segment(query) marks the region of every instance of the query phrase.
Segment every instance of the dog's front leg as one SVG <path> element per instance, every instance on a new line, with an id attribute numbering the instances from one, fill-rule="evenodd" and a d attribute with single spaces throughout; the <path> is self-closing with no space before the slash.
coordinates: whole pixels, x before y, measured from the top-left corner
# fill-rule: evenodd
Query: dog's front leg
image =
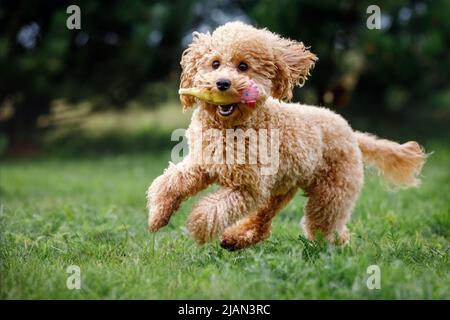
<path id="1" fill-rule="evenodd" d="M 215 180 L 210 174 L 208 174 L 200 165 L 191 164 L 188 158 L 176 165 L 172 164 L 165 170 L 164 174 L 155 179 L 147 191 L 147 206 L 149 210 L 148 227 L 150 231 L 155 232 L 168 223 L 172 214 L 178 209 L 182 201 L 204 189 Z"/>
<path id="2" fill-rule="evenodd" d="M 257 199 L 248 192 L 244 190 L 228 188 L 223 188 L 212 194 L 208 195 L 203 198 L 194 206 L 187 223 L 188 230 L 197 242 L 202 244 L 208 241 L 221 232 L 224 228 L 238 220 L 245 215 L 252 211 L 256 207 Z"/>

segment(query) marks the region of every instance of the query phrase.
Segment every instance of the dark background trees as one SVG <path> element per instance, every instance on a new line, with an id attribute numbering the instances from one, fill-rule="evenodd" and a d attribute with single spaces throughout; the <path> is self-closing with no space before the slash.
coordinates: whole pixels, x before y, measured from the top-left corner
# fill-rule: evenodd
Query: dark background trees
<path id="1" fill-rule="evenodd" d="M 165 100 L 176 97 L 180 54 L 190 40 L 190 33 L 195 30 L 208 31 L 227 21 L 239 19 L 304 42 L 320 58 L 307 85 L 295 91 L 295 100 L 327 106 L 350 118 L 355 127 L 379 132 L 389 131 L 394 134 L 412 130 L 421 135 L 447 135 L 450 121 L 450 85 L 448 79 L 450 68 L 450 2 L 445 0 L 396 0 L 379 2 L 382 15 L 382 30 L 369 30 L 366 26 L 368 1 L 281 0 L 217 1 L 176 0 L 172 1 L 9 1 L 1 0 L 0 5 L 0 131 L 9 148 L 32 141 L 45 125 L 38 126 L 40 117 L 51 112 L 52 103 L 59 99 L 73 106 L 82 101 L 89 101 L 91 111 L 110 108 L 127 108 L 129 99 L 139 99 L 146 107 L 153 108 Z M 81 30 L 66 29 L 66 7 L 76 3 L 81 9 Z"/>

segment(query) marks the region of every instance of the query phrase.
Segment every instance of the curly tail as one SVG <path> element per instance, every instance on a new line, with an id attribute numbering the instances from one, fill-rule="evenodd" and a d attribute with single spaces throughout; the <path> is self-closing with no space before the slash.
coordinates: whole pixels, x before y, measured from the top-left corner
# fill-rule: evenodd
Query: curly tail
<path id="1" fill-rule="evenodd" d="M 373 135 L 356 131 L 355 133 L 360 149 L 362 152 L 364 161 L 368 164 L 374 164 L 378 167 L 379 173 L 386 181 L 400 187 L 407 187 L 418 186 L 420 183 L 419 175 L 427 157 L 422 147 L 416 141 L 410 141 L 403 144 L 399 144 L 395 142 L 383 139 L 380 139 Z"/>

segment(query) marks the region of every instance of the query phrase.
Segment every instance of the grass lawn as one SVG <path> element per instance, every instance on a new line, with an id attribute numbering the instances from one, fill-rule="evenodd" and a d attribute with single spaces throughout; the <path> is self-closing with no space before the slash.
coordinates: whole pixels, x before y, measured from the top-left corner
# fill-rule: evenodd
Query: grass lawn
<path id="1" fill-rule="evenodd" d="M 300 237 L 299 223 L 305 198 L 299 193 L 275 220 L 271 239 L 244 251 L 231 253 L 220 248 L 217 241 L 200 247 L 188 235 L 184 224 L 195 198 L 185 203 L 167 226 L 155 235 L 150 235 L 146 228 L 145 192 L 152 179 L 161 174 L 170 158 L 169 150 L 144 153 L 71 157 L 57 155 L 33 160 L 9 160 L 1 163 L 0 190 L 0 299 L 84 299 L 142 299 L 177 299 L 181 298 L 230 299 L 394 299 L 399 298 L 450 299 L 450 194 L 450 147 L 439 143 L 427 145 L 428 150 L 434 150 L 423 172 L 423 183 L 420 188 L 396 192 L 387 192 L 374 174 L 366 174 L 367 180 L 351 221 L 352 241 L 348 247 L 342 248 L 306 241 Z M 81 290 L 69 290 L 66 286 L 66 267 L 77 264 L 81 271 Z M 379 265 L 381 272 L 381 290 L 369 290 L 366 285 L 369 265 Z"/>

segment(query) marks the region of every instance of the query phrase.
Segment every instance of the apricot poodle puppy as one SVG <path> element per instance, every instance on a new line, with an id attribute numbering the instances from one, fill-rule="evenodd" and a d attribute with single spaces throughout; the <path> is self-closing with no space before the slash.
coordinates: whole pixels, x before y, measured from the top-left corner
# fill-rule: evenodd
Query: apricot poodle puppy
<path id="1" fill-rule="evenodd" d="M 192 42 L 182 55 L 181 62 L 182 70 L 180 88 L 198 88 L 211 94 L 209 100 L 190 95 L 180 95 L 184 108 L 197 106 L 186 134 L 189 144 L 189 154 L 178 164 L 170 164 L 163 174 L 154 180 L 147 192 L 149 213 L 148 226 L 150 231 L 155 232 L 168 223 L 170 218 L 184 200 L 213 184 L 217 184 L 219 189 L 201 199 L 193 208 L 186 227 L 200 245 L 220 235 L 221 247 L 231 250 L 239 250 L 269 238 L 272 218 L 292 199 L 298 188 L 302 189 L 308 198 L 300 224 L 307 238 L 314 239 L 320 233 L 329 243 L 343 244 L 349 241 L 349 231 L 346 227 L 363 184 L 364 163 L 376 165 L 381 176 L 400 187 L 416 186 L 426 155 L 418 143 L 412 141 L 402 144 L 377 138 L 372 135 L 354 131 L 342 117 L 325 108 L 283 102 L 292 99 L 292 90 L 295 85 L 303 85 L 317 59 L 301 42 L 285 39 L 265 29 L 260 29 L 238 22 L 230 22 L 216 29 L 212 34 L 194 33 Z M 277 153 L 278 166 L 274 172 L 265 173 L 261 170 L 264 165 L 259 156 L 256 163 L 240 163 L 217 160 L 208 148 L 226 143 L 225 132 L 240 129 L 244 134 L 245 146 L 253 145 L 247 132 L 268 132 L 279 139 L 279 144 L 270 142 L 268 148 Z M 256 88 L 257 96 L 252 103 L 244 100 L 226 104 L 212 103 L 214 95 L 235 96 L 243 91 L 249 82 Z M 213 129 L 221 135 L 208 134 Z M 203 152 L 203 158 L 199 161 L 198 154 Z M 226 146 L 214 155 L 224 152 Z"/>

